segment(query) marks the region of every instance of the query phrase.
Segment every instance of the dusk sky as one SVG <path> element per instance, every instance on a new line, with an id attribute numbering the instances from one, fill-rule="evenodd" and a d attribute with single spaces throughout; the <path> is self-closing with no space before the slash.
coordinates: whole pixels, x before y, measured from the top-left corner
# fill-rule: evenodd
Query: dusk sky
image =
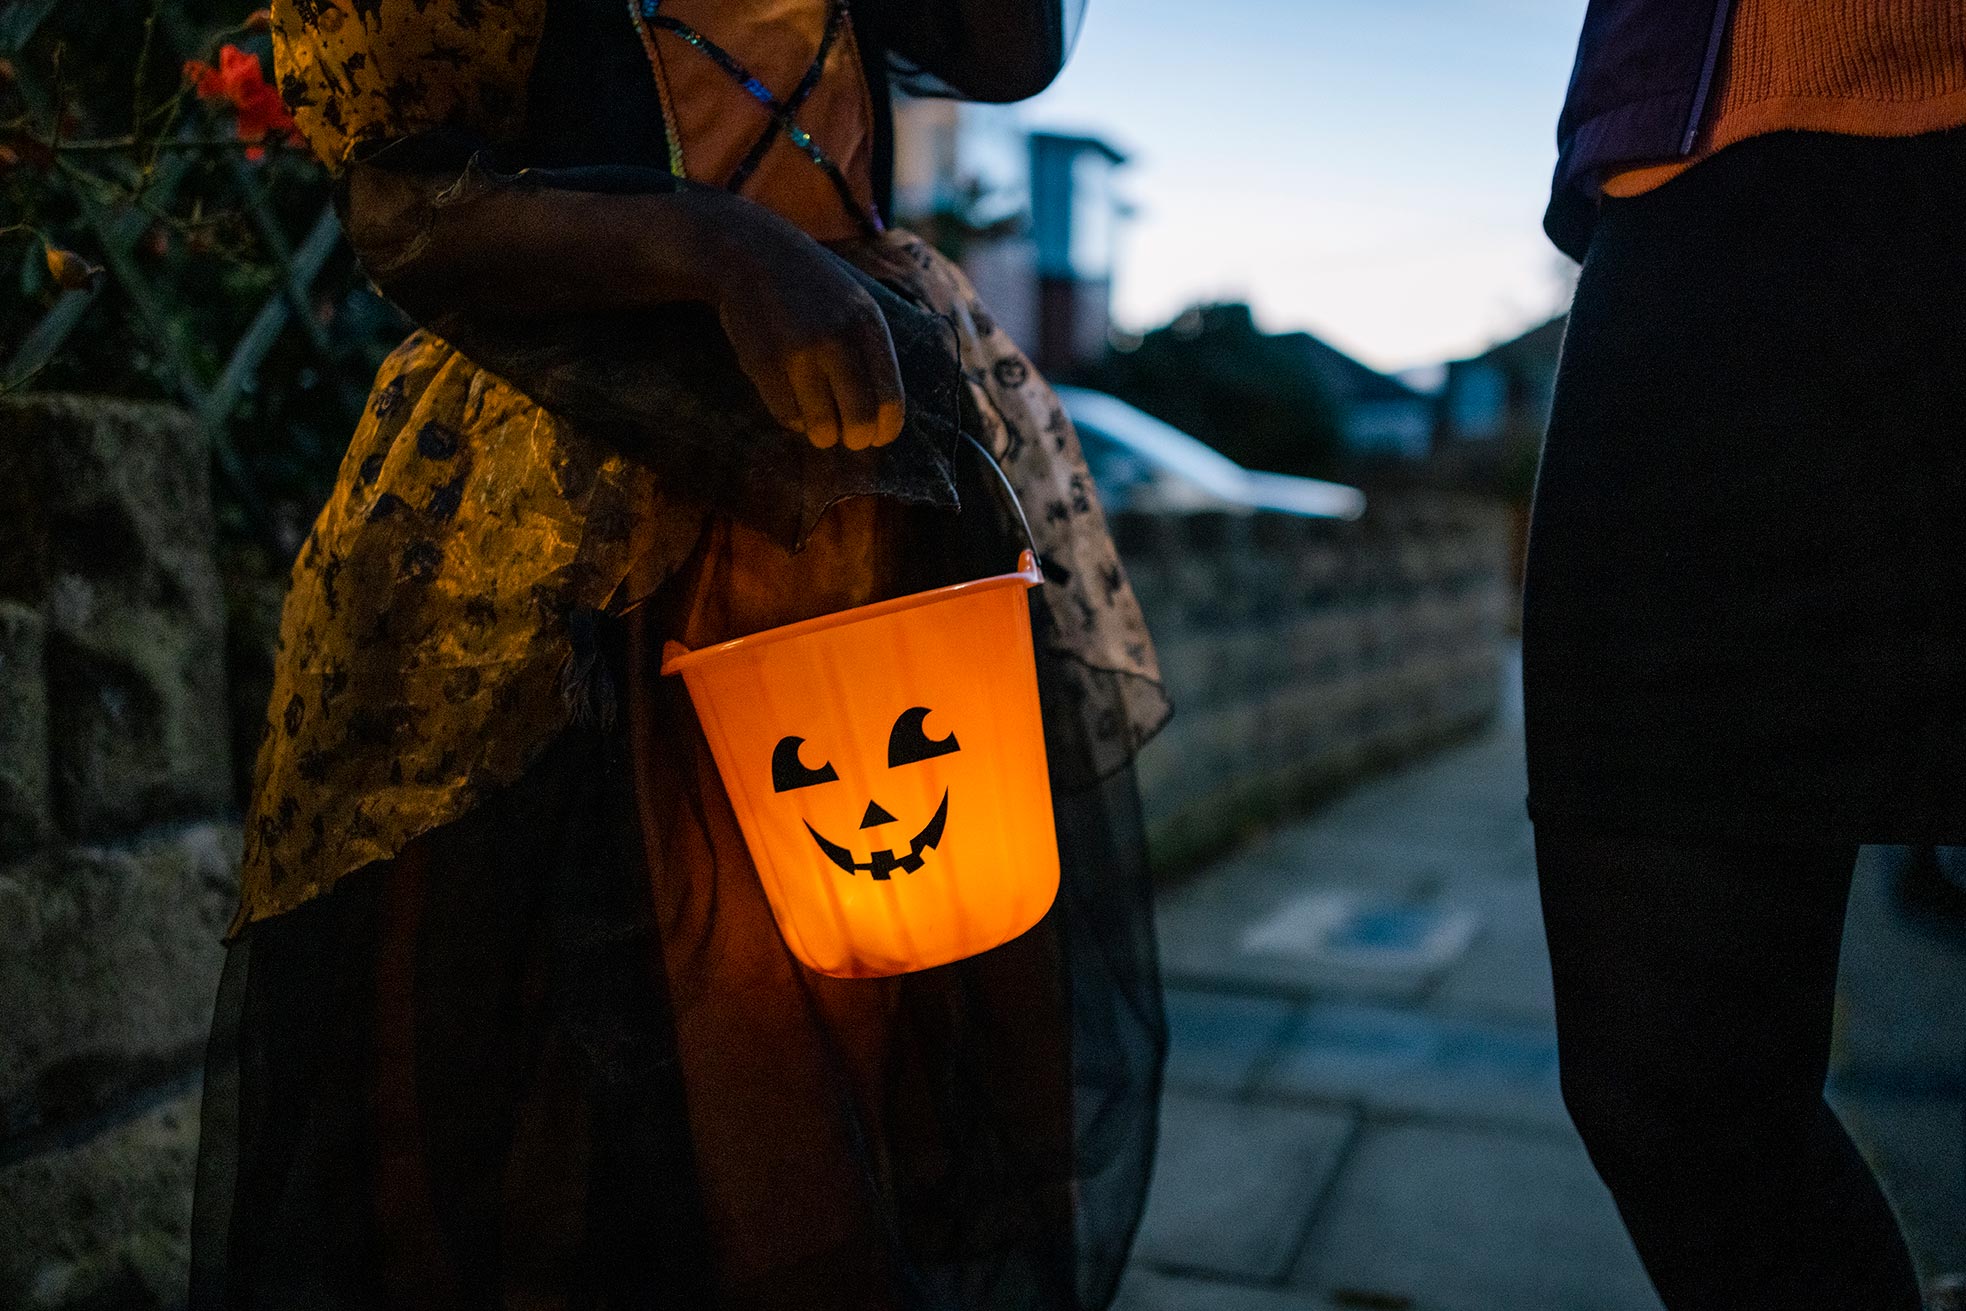
<path id="1" fill-rule="evenodd" d="M 1307 328 L 1379 368 L 1399 369 L 1472 353 L 1545 317 L 1560 306 L 1566 265 L 1539 229 L 1555 152 L 1554 131 L 1585 0 L 1092 0 L 1074 60 L 1053 88 L 1019 110 L 1024 124 L 1104 135 L 1131 156 L 1120 190 L 1140 211 L 1123 240 L 1114 313 L 1124 328 L 1152 327 L 1199 299 L 1248 299 L 1269 330 Z"/>

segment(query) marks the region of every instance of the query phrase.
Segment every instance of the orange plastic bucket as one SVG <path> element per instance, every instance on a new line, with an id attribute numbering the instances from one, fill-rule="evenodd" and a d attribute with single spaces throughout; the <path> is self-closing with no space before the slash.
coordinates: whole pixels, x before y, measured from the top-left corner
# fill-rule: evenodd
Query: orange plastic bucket
<path id="1" fill-rule="evenodd" d="M 1014 573 L 944 587 L 776 628 L 695 651 L 669 643 L 661 672 L 682 675 L 784 939 L 797 958 L 819 973 L 841 977 L 886 976 L 940 965 L 988 950 L 1025 932 L 1047 913 L 1059 885 L 1059 864 L 1036 680 L 1027 590 L 1042 582 L 1035 557 L 1027 550 Z"/>

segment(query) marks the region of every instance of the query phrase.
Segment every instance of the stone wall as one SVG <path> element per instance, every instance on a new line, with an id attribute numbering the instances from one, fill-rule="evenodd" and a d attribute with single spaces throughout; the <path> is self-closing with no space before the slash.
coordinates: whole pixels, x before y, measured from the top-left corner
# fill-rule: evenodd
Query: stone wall
<path id="1" fill-rule="evenodd" d="M 1221 849 L 1359 775 L 1466 735 L 1497 711 L 1509 593 L 1507 507 L 1487 501 L 1412 493 L 1375 497 L 1360 522 L 1347 523 L 1273 514 L 1117 515 L 1113 529 L 1153 632 L 1176 715 L 1140 757 L 1139 775 L 1156 867 L 1173 872 Z"/>
<path id="2" fill-rule="evenodd" d="M 232 794 L 224 610 L 215 552 L 207 450 L 190 419 L 177 409 L 74 397 L 34 396 L 0 402 L 0 1228 L 0 1307 L 168 1307 L 182 1304 L 199 1069 L 221 955 L 218 937 L 230 908 L 238 835 L 229 818 Z"/>

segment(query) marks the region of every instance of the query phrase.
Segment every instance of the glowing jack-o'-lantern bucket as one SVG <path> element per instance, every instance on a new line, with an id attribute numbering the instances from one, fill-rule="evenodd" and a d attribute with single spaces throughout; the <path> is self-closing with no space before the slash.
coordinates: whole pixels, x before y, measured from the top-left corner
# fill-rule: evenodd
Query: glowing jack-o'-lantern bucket
<path id="1" fill-rule="evenodd" d="M 1036 678 L 1027 589 L 1042 582 L 1035 557 L 1027 550 L 1014 573 L 944 587 L 776 628 L 694 651 L 669 642 L 661 672 L 682 675 L 783 937 L 795 955 L 817 972 L 840 977 L 875 977 L 923 969 L 980 953 L 1020 935 L 1046 914 L 1059 886 L 1059 865 Z"/>

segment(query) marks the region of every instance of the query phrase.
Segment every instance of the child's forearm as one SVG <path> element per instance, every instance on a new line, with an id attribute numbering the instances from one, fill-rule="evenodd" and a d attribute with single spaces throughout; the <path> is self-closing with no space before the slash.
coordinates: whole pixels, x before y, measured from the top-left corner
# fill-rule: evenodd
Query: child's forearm
<path id="1" fill-rule="evenodd" d="M 627 194 L 492 184 L 440 199 L 443 178 L 356 164 L 348 180 L 346 211 L 351 241 L 377 285 L 413 312 L 441 309 L 522 318 L 639 309 L 694 300 L 712 306 L 741 366 L 774 417 L 821 448 L 843 442 L 852 449 L 887 444 L 899 434 L 903 418 L 902 388 L 887 326 L 873 300 L 838 261 L 798 228 L 751 201 L 706 188 Z"/>
<path id="2" fill-rule="evenodd" d="M 716 301 L 718 272 L 730 262 L 722 247 L 737 216 L 711 213 L 727 198 L 694 190 L 653 194 L 616 195 L 538 187 L 485 186 L 461 200 L 437 201 L 436 196 L 451 179 L 356 164 L 348 178 L 347 229 L 361 261 L 383 290 L 411 302 L 434 303 L 497 314 L 530 315 L 639 308 L 682 301 Z"/>

